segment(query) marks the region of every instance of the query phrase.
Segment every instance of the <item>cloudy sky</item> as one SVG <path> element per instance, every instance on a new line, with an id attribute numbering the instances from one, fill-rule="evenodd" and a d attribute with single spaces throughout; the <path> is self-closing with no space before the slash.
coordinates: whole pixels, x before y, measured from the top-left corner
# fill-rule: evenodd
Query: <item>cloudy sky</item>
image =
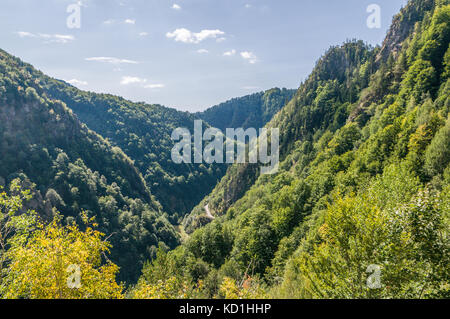
<path id="1" fill-rule="evenodd" d="M 404 0 L 176 0 L 0 0 L 0 47 L 54 77 L 68 81 L 81 89 L 120 95 L 132 100 L 161 104 L 183 110 L 198 111 L 232 98 L 275 87 L 297 88 L 310 72 L 318 58 L 332 45 L 339 45 L 347 39 L 357 38 L 374 45 L 381 43 L 394 15 L 405 4 Z M 379 5 L 381 17 L 380 28 L 367 27 L 368 7 L 372 4 Z M 78 29 L 77 11 L 73 4 L 80 5 L 80 24 Z"/>

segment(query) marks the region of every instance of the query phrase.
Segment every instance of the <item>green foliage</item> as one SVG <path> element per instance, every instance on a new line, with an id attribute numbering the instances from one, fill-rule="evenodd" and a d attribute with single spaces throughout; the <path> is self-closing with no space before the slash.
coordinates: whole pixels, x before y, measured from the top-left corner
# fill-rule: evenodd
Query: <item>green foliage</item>
<path id="1" fill-rule="evenodd" d="M 390 166 L 380 178 L 375 179 L 367 189 L 362 190 L 357 196 L 350 194 L 344 197 L 337 193 L 333 204 L 327 208 L 324 221 L 319 228 L 314 228 L 289 262 L 281 290 L 282 294 L 291 294 L 294 285 L 299 285 L 299 289 L 294 292 L 297 297 L 322 298 L 419 298 L 429 294 L 445 294 L 445 272 L 442 267 L 447 261 L 446 251 L 449 249 L 443 215 L 445 211 L 439 194 L 419 189 L 420 182 L 411 173 L 408 167 L 404 165 L 402 167 Z M 371 265 L 381 266 L 381 287 L 374 289 L 367 285 L 367 268 Z M 426 231 L 416 227 L 427 227 Z"/>
<path id="2" fill-rule="evenodd" d="M 35 211 L 29 210 L 24 214 L 19 215 L 19 213 L 23 208 L 23 202 L 31 199 L 32 197 L 29 190 L 23 190 L 20 185 L 20 180 L 16 179 L 11 182 L 9 189 L 9 194 L 4 191 L 3 186 L 0 185 L 0 286 L 2 286 L 3 279 L 2 277 L 9 262 L 9 257 L 7 256 L 7 252 L 11 246 L 11 243 L 16 245 L 20 244 L 26 240 L 28 233 L 34 229 Z"/>
<path id="3" fill-rule="evenodd" d="M 425 167 L 429 175 L 432 176 L 439 174 L 442 174 L 444 170 L 448 165 L 450 161 L 450 118 L 448 118 L 445 126 L 440 129 L 434 138 L 429 145 L 426 150 L 425 157 Z"/>
<path id="4" fill-rule="evenodd" d="M 231 230 L 227 227 L 222 226 L 220 223 L 214 223 L 206 226 L 192 235 L 187 245 L 187 249 L 197 258 L 203 259 L 204 261 L 217 267 L 223 264 L 225 256 L 231 251 L 233 239 Z"/>

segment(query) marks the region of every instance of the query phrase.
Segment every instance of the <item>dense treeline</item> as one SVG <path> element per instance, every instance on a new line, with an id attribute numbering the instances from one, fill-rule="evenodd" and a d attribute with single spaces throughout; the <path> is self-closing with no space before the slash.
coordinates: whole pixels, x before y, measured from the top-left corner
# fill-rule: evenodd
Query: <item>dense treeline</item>
<path id="1" fill-rule="evenodd" d="M 270 121 L 277 112 L 290 101 L 296 90 L 274 88 L 269 90 L 238 98 L 235 98 L 228 101 L 212 107 L 203 112 L 196 113 L 194 115 L 208 123 L 213 127 L 218 128 L 224 132 L 228 128 L 242 128 L 246 129 L 251 127 L 258 129 L 264 127 L 266 123 Z"/>

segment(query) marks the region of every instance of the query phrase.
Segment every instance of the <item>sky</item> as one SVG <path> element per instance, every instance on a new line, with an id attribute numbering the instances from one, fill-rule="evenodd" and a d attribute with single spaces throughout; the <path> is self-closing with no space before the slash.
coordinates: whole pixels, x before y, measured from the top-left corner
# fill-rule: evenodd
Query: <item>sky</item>
<path id="1" fill-rule="evenodd" d="M 154 0 L 0 0 L 0 47 L 51 76 L 68 82 L 83 90 L 119 95 L 136 102 L 159 104 L 185 111 L 200 111 L 230 99 L 276 87 L 297 88 L 307 77 L 317 61 L 330 46 L 339 45 L 349 39 L 360 39 L 372 45 L 379 45 L 384 38 L 394 15 L 406 4 L 405 0 Z M 373 16 L 380 17 L 380 24 L 374 23 Z M 380 9 L 379 16 L 373 9 L 374 4 Z"/>

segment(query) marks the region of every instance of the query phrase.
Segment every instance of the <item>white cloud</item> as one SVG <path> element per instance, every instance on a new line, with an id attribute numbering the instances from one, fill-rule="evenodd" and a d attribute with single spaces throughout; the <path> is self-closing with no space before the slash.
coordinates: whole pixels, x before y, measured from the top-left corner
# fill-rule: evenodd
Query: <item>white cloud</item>
<path id="1" fill-rule="evenodd" d="M 163 84 L 148 84 L 150 85 L 145 85 L 144 88 L 149 89 L 156 89 L 163 88 L 166 86 Z"/>
<path id="2" fill-rule="evenodd" d="M 136 61 L 124 59 L 121 59 L 113 57 L 90 57 L 85 59 L 87 61 L 91 61 L 107 63 L 116 64 L 138 64 L 138 62 Z"/>
<path id="3" fill-rule="evenodd" d="M 210 53 L 209 52 L 209 51 L 205 49 L 201 49 L 197 50 L 197 53 L 204 54 Z"/>
<path id="4" fill-rule="evenodd" d="M 175 10 L 181 10 L 181 6 L 180 6 L 177 4 L 173 4 L 173 6 L 171 8 Z"/>
<path id="5" fill-rule="evenodd" d="M 74 86 L 84 86 L 88 85 L 88 82 L 75 79 L 73 79 L 71 80 L 65 81 Z"/>
<path id="6" fill-rule="evenodd" d="M 148 32 L 141 32 L 140 31 L 139 36 L 148 36 Z"/>
<path id="7" fill-rule="evenodd" d="M 77 4 L 80 6 L 84 7 L 88 7 L 87 2 L 86 4 L 87 0 L 80 0 L 76 2 L 78 3 Z"/>
<path id="8" fill-rule="evenodd" d="M 103 24 L 108 25 L 110 25 L 116 22 L 115 21 L 114 19 L 109 19 L 104 21 L 103 20 Z"/>
<path id="9" fill-rule="evenodd" d="M 104 21 L 103 22 L 104 25 L 112 25 L 117 23 L 121 23 L 122 22 L 126 24 L 135 25 L 137 20 L 128 18 L 124 20 L 122 20 L 108 19 Z"/>
<path id="10" fill-rule="evenodd" d="M 129 76 L 123 76 L 121 82 L 119 83 L 123 85 L 136 84 L 143 84 L 147 82 L 147 80 L 142 78 Z"/>
<path id="11" fill-rule="evenodd" d="M 69 42 L 75 40 L 75 37 L 71 35 L 53 34 L 48 34 L 40 33 L 36 34 L 29 32 L 24 31 L 20 31 L 16 33 L 22 38 L 28 37 L 33 38 L 37 38 L 45 40 L 45 43 L 62 43 L 64 44 Z"/>
<path id="12" fill-rule="evenodd" d="M 228 51 L 223 53 L 223 56 L 234 56 L 236 54 L 236 50 L 233 49 L 233 50 Z"/>
<path id="13" fill-rule="evenodd" d="M 249 9 L 250 8 L 253 6 L 250 4 L 245 4 L 245 8 Z"/>
<path id="14" fill-rule="evenodd" d="M 240 54 L 242 58 L 249 61 L 249 63 L 254 64 L 257 62 L 257 58 L 256 55 L 251 52 L 247 51 L 244 51 L 240 53 Z"/>
<path id="15" fill-rule="evenodd" d="M 226 33 L 218 29 L 214 30 L 203 30 L 197 33 L 194 33 L 187 29 L 183 28 L 179 28 L 172 32 L 168 32 L 166 35 L 167 38 L 174 38 L 176 42 L 191 43 L 197 44 L 209 38 L 216 38 L 220 35 L 224 35 Z"/>
<path id="16" fill-rule="evenodd" d="M 226 38 L 224 37 L 219 37 L 221 38 L 217 38 L 216 41 L 216 42 L 220 43 L 226 40 Z"/>
<path id="17" fill-rule="evenodd" d="M 129 76 L 123 76 L 121 80 L 120 84 L 123 85 L 137 84 L 146 89 L 160 89 L 165 87 L 165 85 L 160 83 L 155 83 L 147 84 L 148 80 L 144 78 Z"/>
<path id="18" fill-rule="evenodd" d="M 32 33 L 23 31 L 20 31 L 16 33 L 20 36 L 19 37 L 23 38 L 24 37 L 35 37 L 37 36 Z"/>
<path id="19" fill-rule="evenodd" d="M 47 40 L 48 42 L 67 43 L 74 40 L 75 39 L 74 36 L 70 35 L 52 34 L 39 34 L 39 38 L 40 37 Z"/>

